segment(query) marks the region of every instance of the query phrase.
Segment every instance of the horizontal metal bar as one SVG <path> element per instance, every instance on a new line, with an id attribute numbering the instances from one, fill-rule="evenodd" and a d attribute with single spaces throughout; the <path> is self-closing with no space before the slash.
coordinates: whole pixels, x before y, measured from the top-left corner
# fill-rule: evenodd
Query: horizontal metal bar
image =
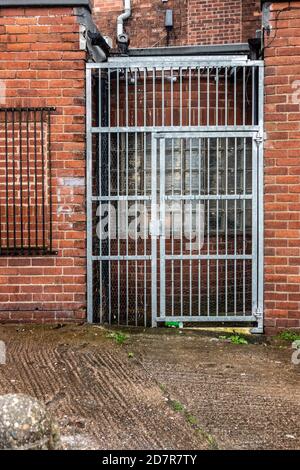
<path id="1" fill-rule="evenodd" d="M 175 133 L 181 133 L 181 137 L 201 137 L 201 133 L 209 137 L 209 133 L 215 132 L 220 138 L 223 131 L 225 137 L 248 137 L 252 136 L 259 131 L 259 126 L 254 125 L 255 126 L 183 126 L 164 127 L 152 126 L 140 126 L 106 127 L 92 127 L 91 132 L 95 134 L 100 133 L 132 133 L 136 132 L 155 133 L 162 133 L 156 136 L 158 138 L 171 138 L 178 137 Z"/>
<path id="2" fill-rule="evenodd" d="M 165 258 L 167 260 L 202 260 L 200 259 L 207 260 L 250 260 L 252 259 L 252 255 L 224 255 L 218 254 L 220 255 L 216 255 L 210 254 L 212 255 L 166 255 Z"/>
<path id="3" fill-rule="evenodd" d="M 215 60 L 211 60 L 210 57 L 205 56 L 201 54 L 194 54 L 192 61 L 190 55 L 183 56 L 179 56 L 175 57 L 171 55 L 166 57 L 166 56 L 161 57 L 156 54 L 155 58 L 150 56 L 144 56 L 134 57 L 130 56 L 125 58 L 123 57 L 112 57 L 108 58 L 108 63 L 115 64 L 121 63 L 122 64 L 126 62 L 134 67 L 137 62 L 145 64 L 150 64 L 156 67 L 160 60 L 162 64 L 165 65 L 176 63 L 183 63 L 191 68 L 194 67 L 194 59 L 201 62 L 211 63 L 229 61 L 246 62 L 250 60 L 247 55 L 244 51 L 244 54 L 215 54 L 214 57 Z"/>
<path id="4" fill-rule="evenodd" d="M 200 316 L 202 317 L 196 316 L 175 316 L 157 317 L 156 320 L 158 322 L 187 322 L 191 323 L 195 322 L 199 323 L 200 322 L 202 323 L 217 322 L 221 323 L 226 322 L 226 323 L 231 322 L 256 322 L 258 319 L 251 314 L 249 315 L 245 314 L 245 316 Z"/>
<path id="5" fill-rule="evenodd" d="M 91 200 L 95 202 L 100 201 L 147 201 L 151 200 L 151 196 L 93 196 Z"/>
<path id="6" fill-rule="evenodd" d="M 221 68 L 230 67 L 263 67 L 265 62 L 258 60 L 250 60 L 246 58 L 244 60 L 239 56 L 214 56 L 211 60 L 204 56 L 194 56 L 192 57 L 152 57 L 154 58 L 148 57 L 143 60 L 142 58 L 132 58 L 128 57 L 125 59 L 116 58 L 104 63 L 89 63 L 86 65 L 87 69 L 94 69 L 139 68 L 156 69 L 160 67 L 165 69 L 171 66 L 173 69 L 180 68 L 194 68 L 200 66 L 209 68 L 223 67 Z"/>
<path id="7" fill-rule="evenodd" d="M 45 249 L 38 247 L 37 248 L 33 247 L 29 248 L 27 247 L 19 248 L 21 247 L 9 248 L 3 247 L 0 251 L 0 256 L 7 257 L 35 257 L 54 256 L 58 254 L 58 252 L 54 250 Z"/>
<path id="8" fill-rule="evenodd" d="M 250 50 L 249 43 L 235 43 L 231 44 L 209 45 L 202 45 L 180 46 L 157 47 L 153 48 L 130 48 L 128 52 L 130 57 L 140 57 L 147 61 L 150 56 L 172 56 L 170 57 L 179 56 L 189 57 L 192 60 L 191 56 L 203 56 L 205 55 L 211 57 L 212 55 L 217 57 L 220 56 L 222 57 L 227 56 L 233 57 L 242 55 L 248 57 Z"/>
<path id="9" fill-rule="evenodd" d="M 16 112 L 25 111 L 36 111 L 38 112 L 43 111 L 47 111 L 51 112 L 52 111 L 56 111 L 56 108 L 54 107 L 35 107 L 37 108 L 31 107 L 0 107 L 0 112 L 10 111 L 18 111 Z"/>
<path id="10" fill-rule="evenodd" d="M 165 200 L 172 200 L 176 201 L 187 200 L 240 200 L 250 200 L 252 199 L 252 195 L 246 195 L 243 194 L 239 195 L 180 195 L 176 196 L 176 195 L 165 196 Z"/>
<path id="11" fill-rule="evenodd" d="M 152 258 L 151 256 L 143 255 L 134 256 L 136 255 L 129 256 L 131 255 L 125 256 L 120 256 L 122 255 L 118 256 L 93 256 L 92 259 L 94 261 L 134 261 L 151 260 Z"/>

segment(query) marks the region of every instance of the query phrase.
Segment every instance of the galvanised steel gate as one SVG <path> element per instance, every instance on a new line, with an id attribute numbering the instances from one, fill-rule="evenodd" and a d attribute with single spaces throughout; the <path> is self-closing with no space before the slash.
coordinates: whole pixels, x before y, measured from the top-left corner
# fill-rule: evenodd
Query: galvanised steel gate
<path id="1" fill-rule="evenodd" d="M 263 61 L 249 61 L 246 57 L 221 57 L 208 59 L 203 57 L 173 58 L 113 58 L 104 64 L 87 64 L 87 126 L 88 318 L 90 322 L 105 322 L 123 325 L 153 325 L 165 321 L 255 323 L 257 332 L 262 331 L 263 323 Z"/>

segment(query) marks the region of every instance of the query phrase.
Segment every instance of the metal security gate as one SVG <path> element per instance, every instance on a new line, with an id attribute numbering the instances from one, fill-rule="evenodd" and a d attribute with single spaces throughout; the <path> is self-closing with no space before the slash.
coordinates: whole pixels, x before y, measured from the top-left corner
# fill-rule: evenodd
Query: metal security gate
<path id="1" fill-rule="evenodd" d="M 167 321 L 251 323 L 256 325 L 256 331 L 262 331 L 263 317 L 263 63 L 242 57 L 214 57 L 212 61 L 199 57 L 186 58 L 160 58 L 152 59 L 114 58 L 103 64 L 87 64 L 87 206 L 88 228 L 88 318 L 90 322 L 115 323 L 122 325 L 156 325 Z"/>

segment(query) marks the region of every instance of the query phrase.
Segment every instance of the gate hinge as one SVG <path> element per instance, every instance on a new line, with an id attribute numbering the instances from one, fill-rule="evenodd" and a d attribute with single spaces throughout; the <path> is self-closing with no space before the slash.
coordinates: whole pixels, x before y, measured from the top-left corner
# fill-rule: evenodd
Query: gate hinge
<path id="1" fill-rule="evenodd" d="M 257 144 L 261 144 L 264 140 L 264 133 L 262 131 L 258 131 L 260 132 L 257 132 L 255 139 L 257 143 Z"/>
<path id="2" fill-rule="evenodd" d="M 255 312 L 253 313 L 256 318 L 258 319 L 262 319 L 263 317 L 263 309 L 261 308 L 257 308 L 253 311 Z"/>

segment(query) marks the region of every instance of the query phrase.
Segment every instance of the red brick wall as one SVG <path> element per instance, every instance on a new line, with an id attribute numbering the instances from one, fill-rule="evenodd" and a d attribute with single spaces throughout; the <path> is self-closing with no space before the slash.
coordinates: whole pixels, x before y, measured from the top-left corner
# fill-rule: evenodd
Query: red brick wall
<path id="1" fill-rule="evenodd" d="M 242 42 L 247 42 L 248 39 L 255 37 L 256 31 L 261 29 L 261 0 L 243 0 L 242 3 Z"/>
<path id="2" fill-rule="evenodd" d="M 165 9 L 174 9 L 174 31 L 171 35 L 170 45 L 218 44 L 242 42 L 255 35 L 255 31 L 260 25 L 259 10 L 260 12 L 260 0 L 218 0 L 213 2 L 209 0 L 170 0 L 166 3 L 162 3 L 161 0 L 132 0 L 132 17 L 126 21 L 125 27 L 131 38 L 131 47 L 139 47 L 166 46 L 166 31 L 164 25 Z M 103 34 L 109 36 L 115 41 L 117 17 L 123 10 L 123 0 L 94 0 L 94 8 L 93 12 L 95 20 Z"/>
<path id="3" fill-rule="evenodd" d="M 132 17 L 125 22 L 125 30 L 129 33 L 131 41 L 131 47 L 141 47 L 166 46 L 165 13 L 166 9 L 174 9 L 174 31 L 171 35 L 170 45 L 186 45 L 187 41 L 187 4 L 188 0 L 170 0 L 165 4 L 158 0 L 132 0 Z M 110 37 L 115 41 L 117 33 L 117 16 L 123 12 L 124 0 L 94 0 L 94 7 L 93 11 L 94 19 L 99 28 L 103 34 Z"/>
<path id="4" fill-rule="evenodd" d="M 219 1 L 203 0 L 188 0 L 188 44 L 213 44 L 236 43 L 241 42 L 241 23 L 242 13 L 240 0 Z"/>
<path id="5" fill-rule="evenodd" d="M 84 318 L 86 314 L 85 243 L 85 105 L 84 87 L 85 71 L 85 52 L 79 51 L 79 26 L 73 8 L 24 8 L 8 9 L 0 8 L 0 78 L 6 87 L 6 100 L 1 106 L 21 106 L 25 107 L 52 106 L 57 108 L 51 118 L 52 130 L 53 222 L 53 249 L 58 251 L 57 256 L 35 257 L 0 257 L 0 319 L 9 319 L 13 321 L 33 321 L 70 320 Z"/>
<path id="6" fill-rule="evenodd" d="M 291 2 L 290 8 L 284 11 L 289 5 L 289 1 L 271 5 L 271 24 L 273 31 L 270 37 L 266 37 L 266 86 L 265 90 L 266 102 L 265 114 L 267 137 L 265 148 L 265 303 L 266 326 L 269 332 L 279 328 L 300 328 L 300 157 L 300 107 L 299 103 L 300 45 L 299 31 L 300 23 L 300 2 Z"/>

